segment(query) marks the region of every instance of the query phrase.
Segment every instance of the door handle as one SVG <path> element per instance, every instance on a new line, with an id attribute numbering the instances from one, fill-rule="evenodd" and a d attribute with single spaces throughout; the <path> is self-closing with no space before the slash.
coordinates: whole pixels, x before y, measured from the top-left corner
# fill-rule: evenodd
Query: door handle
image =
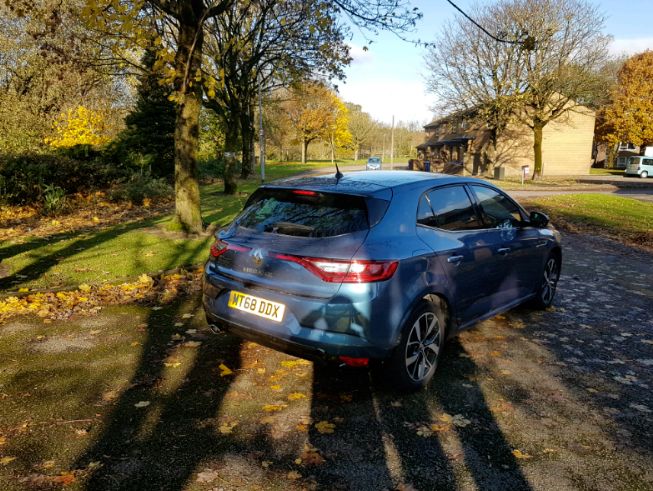
<path id="1" fill-rule="evenodd" d="M 511 253 L 511 249 L 506 247 L 507 248 L 499 248 L 497 251 L 497 253 L 503 255 L 507 255 L 510 251 Z"/>
<path id="2" fill-rule="evenodd" d="M 453 263 L 457 265 L 464 259 L 464 256 L 462 255 L 454 255 L 456 256 L 451 256 L 447 258 L 447 262 L 449 263 Z"/>

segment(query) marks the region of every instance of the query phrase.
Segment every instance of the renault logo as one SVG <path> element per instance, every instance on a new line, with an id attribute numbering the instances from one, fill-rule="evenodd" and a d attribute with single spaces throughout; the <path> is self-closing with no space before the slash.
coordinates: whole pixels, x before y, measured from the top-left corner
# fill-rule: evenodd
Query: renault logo
<path id="1" fill-rule="evenodd" d="M 252 259 L 256 266 L 260 266 L 263 262 L 264 254 L 263 250 L 259 248 L 256 249 L 253 249 L 250 253 L 250 257 L 251 255 Z"/>

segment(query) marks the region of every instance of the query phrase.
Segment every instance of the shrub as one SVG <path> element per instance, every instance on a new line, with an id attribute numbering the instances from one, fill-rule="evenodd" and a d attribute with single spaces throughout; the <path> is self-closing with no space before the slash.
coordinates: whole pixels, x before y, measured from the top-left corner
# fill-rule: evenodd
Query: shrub
<path id="1" fill-rule="evenodd" d="M 45 186 L 43 197 L 43 213 L 47 215 L 53 215 L 59 213 L 65 209 L 67 203 L 65 190 L 60 187 L 52 185 Z"/>
<path id="2" fill-rule="evenodd" d="M 153 178 L 147 175 L 135 175 L 127 182 L 115 187 L 110 194 L 110 198 L 115 201 L 130 201 L 136 204 L 141 204 L 145 198 L 158 198 L 173 195 L 173 189 L 164 178 Z"/>
<path id="3" fill-rule="evenodd" d="M 44 195 L 48 186 L 58 187 L 68 194 L 79 192 L 85 192 L 94 189 L 107 187 L 113 183 L 126 179 L 129 175 L 127 170 L 118 166 L 103 161 L 97 157 L 85 159 L 77 159 L 61 154 L 25 154 L 14 156 L 0 156 L 0 191 L 2 200 L 12 204 L 27 204 L 43 201 Z"/>

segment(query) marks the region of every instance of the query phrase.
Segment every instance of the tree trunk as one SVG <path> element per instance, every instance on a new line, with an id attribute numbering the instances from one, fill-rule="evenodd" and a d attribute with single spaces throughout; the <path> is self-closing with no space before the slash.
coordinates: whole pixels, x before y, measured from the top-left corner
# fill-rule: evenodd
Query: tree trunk
<path id="1" fill-rule="evenodd" d="M 354 151 L 354 161 L 356 161 L 358 160 L 359 152 L 359 147 L 360 146 L 356 145 Z"/>
<path id="2" fill-rule="evenodd" d="M 536 121 L 533 128 L 534 140 L 533 150 L 534 148 L 534 167 L 532 175 L 532 180 L 539 179 L 543 174 L 542 149 L 543 131 L 544 125 Z"/>
<path id="3" fill-rule="evenodd" d="M 235 174 L 236 173 L 237 161 L 236 156 L 238 149 L 238 133 L 237 124 L 228 124 L 226 127 L 225 141 L 224 162 L 224 172 L 223 176 L 224 182 L 224 193 L 230 195 L 236 194 L 237 190 L 237 182 Z"/>
<path id="4" fill-rule="evenodd" d="M 251 106 L 247 103 L 247 108 L 241 112 L 240 118 L 240 122 L 242 142 L 242 155 L 241 178 L 246 179 L 249 177 L 253 169 L 253 161 L 254 133 Z"/>
<path id="5" fill-rule="evenodd" d="M 306 164 L 307 154 L 307 153 L 309 142 L 307 139 L 303 139 L 302 142 L 302 146 L 301 151 L 302 149 L 301 160 L 302 164 Z"/>
<path id="6" fill-rule="evenodd" d="M 181 86 L 177 88 L 178 99 L 174 137 L 175 147 L 175 211 L 176 219 L 184 230 L 188 233 L 202 233 L 203 226 L 200 207 L 200 197 L 197 173 L 197 150 L 199 143 L 199 120 L 201 104 L 202 89 L 200 84 L 189 85 L 181 81 Z M 192 75 L 201 67 L 202 38 L 201 27 L 196 22 L 180 22 L 178 38 L 178 48 L 175 64 L 178 74 L 182 77 L 187 69 Z"/>

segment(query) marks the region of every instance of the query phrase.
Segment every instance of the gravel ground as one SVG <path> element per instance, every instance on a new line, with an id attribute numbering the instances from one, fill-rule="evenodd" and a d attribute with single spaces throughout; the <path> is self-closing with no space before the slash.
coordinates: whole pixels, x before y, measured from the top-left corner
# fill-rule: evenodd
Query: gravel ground
<path id="1" fill-rule="evenodd" d="M 520 308 L 480 324 L 448 343 L 438 373 L 429 390 L 408 396 L 397 394 L 361 370 L 340 370 L 313 365 L 227 335 L 208 337 L 197 298 L 160 309 L 115 306 L 95 317 L 50 324 L 43 336 L 43 324 L 27 319 L 0 328 L 6 342 L 0 353 L 0 489 L 200 489 L 336 489 L 627 490 L 653 490 L 653 375 L 653 257 L 603 239 L 564 234 L 563 270 L 554 307 L 542 313 Z M 66 379 L 77 370 L 77 378 Z"/>

